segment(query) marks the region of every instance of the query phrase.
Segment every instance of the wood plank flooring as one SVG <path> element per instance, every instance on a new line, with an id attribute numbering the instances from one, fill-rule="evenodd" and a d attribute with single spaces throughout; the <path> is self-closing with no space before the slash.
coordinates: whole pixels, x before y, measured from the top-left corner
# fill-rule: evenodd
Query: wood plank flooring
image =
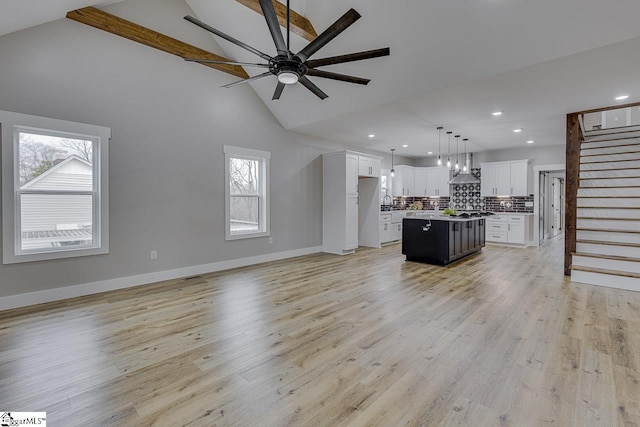
<path id="1" fill-rule="evenodd" d="M 484 426 L 639 426 L 640 420 L 640 293 L 570 283 L 563 273 L 563 241 L 559 238 L 539 248 L 517 249 L 488 245 L 481 253 L 444 268 L 405 261 L 397 244 L 378 250 L 363 249 L 348 257 L 320 254 L 0 313 L 0 411 L 46 411 L 50 426 Z"/>

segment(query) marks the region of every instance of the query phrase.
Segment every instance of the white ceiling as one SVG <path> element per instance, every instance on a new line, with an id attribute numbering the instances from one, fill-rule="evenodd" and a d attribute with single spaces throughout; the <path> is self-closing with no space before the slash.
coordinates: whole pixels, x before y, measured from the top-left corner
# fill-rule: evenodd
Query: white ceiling
<path id="1" fill-rule="evenodd" d="M 284 127 L 300 132 L 383 151 L 396 147 L 402 156 L 425 156 L 428 150 L 437 151 L 437 125 L 470 138 L 470 151 L 478 151 L 525 145 L 532 138 L 536 145 L 555 145 L 564 143 L 565 113 L 615 104 L 614 97 L 625 92 L 631 96 L 626 102 L 640 101 L 640 28 L 637 24 L 640 8 L 638 0 L 471 0 L 420 2 L 413 0 L 380 1 L 364 0 L 291 0 L 291 7 L 309 18 L 319 33 L 353 6 L 363 17 L 314 56 L 318 58 L 390 46 L 391 57 L 326 67 L 325 69 L 370 78 L 372 82 L 367 87 L 310 77 L 330 97 L 322 102 L 300 85 L 287 87 L 280 101 L 270 100 L 277 80 L 270 77 L 250 84 Z M 276 54 L 263 17 L 233 0 L 185 0 L 199 19 L 269 54 Z M 94 3 L 90 0 L 50 0 L 46 2 L 3 0 L 0 34 L 63 17 L 66 11 Z M 226 56 L 241 61 L 259 62 L 261 58 L 217 38 Z M 292 33 L 292 51 L 300 50 L 307 42 Z M 505 111 L 501 118 L 490 115 L 495 110 Z M 525 130 L 518 136 L 511 131 L 517 127 Z M 258 68 L 246 70 L 252 75 L 263 71 Z M 367 138 L 368 133 L 376 133 L 376 139 Z M 194 26 L 193 31 L 204 31 Z"/>

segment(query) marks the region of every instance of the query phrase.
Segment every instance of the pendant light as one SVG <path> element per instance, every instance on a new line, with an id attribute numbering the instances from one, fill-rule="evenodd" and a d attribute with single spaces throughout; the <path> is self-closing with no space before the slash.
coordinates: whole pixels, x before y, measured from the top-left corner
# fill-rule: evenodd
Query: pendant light
<path id="1" fill-rule="evenodd" d="M 451 157 L 450 152 L 451 146 L 450 148 L 451 140 L 450 142 L 451 134 L 453 133 L 452 131 L 448 131 L 447 133 L 448 137 L 448 149 L 447 168 L 450 169 L 451 169 Z"/>
<path id="2" fill-rule="evenodd" d="M 394 153 L 395 149 L 391 148 L 393 149 L 390 149 L 391 153 L 391 157 L 392 163 L 390 172 L 390 176 L 393 178 L 395 176 L 394 163 Z"/>
<path id="3" fill-rule="evenodd" d="M 438 155 L 437 164 L 438 166 L 442 166 L 441 151 L 441 132 L 443 128 L 444 127 L 437 127 L 438 133 Z"/>
<path id="4" fill-rule="evenodd" d="M 456 156 L 455 171 L 459 171 L 460 168 L 459 163 L 459 141 L 460 135 L 457 135 L 455 136 L 456 140 Z"/>
<path id="5" fill-rule="evenodd" d="M 464 159 L 463 172 L 466 173 L 468 172 L 468 161 L 467 144 L 468 138 L 464 138 L 463 140 L 464 144 L 463 161 Z"/>

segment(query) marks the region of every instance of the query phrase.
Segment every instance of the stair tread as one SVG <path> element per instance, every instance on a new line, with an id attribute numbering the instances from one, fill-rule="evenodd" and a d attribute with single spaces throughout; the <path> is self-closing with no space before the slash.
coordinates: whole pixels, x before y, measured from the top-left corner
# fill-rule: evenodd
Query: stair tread
<path id="1" fill-rule="evenodd" d="M 640 167 L 636 168 L 615 168 L 595 169 L 587 169 L 579 171 L 581 172 L 594 172 L 613 171 L 617 171 L 633 169 L 634 170 L 640 170 Z"/>
<path id="2" fill-rule="evenodd" d="M 640 141 L 636 142 L 623 144 L 609 145 L 602 147 L 586 147 L 580 149 L 582 150 L 589 150 L 607 148 L 623 147 L 632 146 L 640 146 Z M 596 141 L 599 142 L 609 142 L 607 141 Z M 619 140 L 623 140 L 627 138 L 621 138 L 623 139 L 619 139 Z M 610 141 L 614 141 L 616 140 L 612 140 Z M 597 142 L 592 142 L 595 143 Z"/>
<path id="3" fill-rule="evenodd" d="M 594 244 L 612 246 L 636 247 L 640 248 L 640 243 L 635 244 L 637 243 L 617 242 L 613 242 L 594 240 L 582 240 L 578 239 L 575 243 Z"/>
<path id="4" fill-rule="evenodd" d="M 625 272 L 621 271 L 605 269 L 589 267 L 586 267 L 571 265 L 570 269 L 576 271 L 580 271 L 587 272 L 604 274 L 625 277 L 636 278 L 640 279 L 640 273 Z"/>
<path id="5" fill-rule="evenodd" d="M 590 154 L 581 154 L 581 158 L 589 157 L 604 156 L 622 155 L 633 154 L 639 154 L 640 152 L 640 151 L 627 151 L 623 152 L 608 153 Z M 609 147 L 599 147 L 602 148 L 611 148 Z M 594 149 L 596 148 L 591 148 Z"/>
<path id="6" fill-rule="evenodd" d="M 623 261 L 640 262 L 640 258 L 629 257 L 623 256 L 610 255 L 596 254 L 581 252 L 572 252 L 572 255 L 603 259 Z"/>
<path id="7" fill-rule="evenodd" d="M 576 228 L 576 231 L 588 231 L 599 232 L 618 233 L 639 234 L 640 234 L 640 231 L 621 230 L 619 229 L 607 229 L 581 228 Z"/>
<path id="8" fill-rule="evenodd" d="M 599 180 L 620 179 L 640 179 L 640 176 L 610 176 L 606 177 L 587 177 L 581 178 L 580 177 L 581 181 L 592 180 Z"/>
<path id="9" fill-rule="evenodd" d="M 609 160 L 596 161 L 584 162 L 580 162 L 581 165 L 594 164 L 616 163 L 623 162 L 627 162 L 640 161 L 640 157 L 636 157 L 636 158 L 627 159 Z"/>
<path id="10" fill-rule="evenodd" d="M 617 189 L 636 188 L 640 188 L 640 185 L 636 186 L 622 185 L 620 186 L 582 186 L 578 188 L 581 189 Z"/>
<path id="11" fill-rule="evenodd" d="M 633 199 L 640 198 L 640 195 L 636 196 L 614 196 L 610 195 L 592 196 L 580 196 L 579 194 L 578 199 L 583 198 L 628 198 Z"/>
<path id="12" fill-rule="evenodd" d="M 624 218 L 604 217 L 577 217 L 577 219 L 588 220 L 598 220 L 617 221 L 640 221 L 640 218 Z"/>
<path id="13" fill-rule="evenodd" d="M 578 209 L 596 209 L 617 210 L 629 210 L 640 209 L 640 207 L 633 207 L 623 206 L 619 207 L 611 206 L 577 206 Z"/>

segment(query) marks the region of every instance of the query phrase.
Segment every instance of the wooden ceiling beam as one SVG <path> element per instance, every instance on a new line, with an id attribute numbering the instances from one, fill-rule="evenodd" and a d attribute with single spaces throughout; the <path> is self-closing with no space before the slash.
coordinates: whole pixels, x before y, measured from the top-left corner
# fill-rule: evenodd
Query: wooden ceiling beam
<path id="1" fill-rule="evenodd" d="M 209 60 L 231 61 L 226 58 L 199 48 L 129 21 L 93 7 L 88 7 L 67 12 L 66 17 L 70 19 L 145 45 L 183 58 L 195 58 Z M 202 65 L 219 70 L 243 79 L 250 78 L 243 68 L 237 65 L 217 64 L 203 64 Z"/>
<path id="2" fill-rule="evenodd" d="M 291 31 L 295 33 L 309 41 L 314 40 L 318 36 L 313 26 L 309 20 L 291 9 L 290 13 L 291 27 Z M 278 18 L 279 24 L 284 28 L 286 28 L 287 22 L 287 9 L 285 5 L 276 0 L 273 0 L 273 4 Z M 236 0 L 236 1 L 262 15 L 262 10 L 258 0 Z"/>

